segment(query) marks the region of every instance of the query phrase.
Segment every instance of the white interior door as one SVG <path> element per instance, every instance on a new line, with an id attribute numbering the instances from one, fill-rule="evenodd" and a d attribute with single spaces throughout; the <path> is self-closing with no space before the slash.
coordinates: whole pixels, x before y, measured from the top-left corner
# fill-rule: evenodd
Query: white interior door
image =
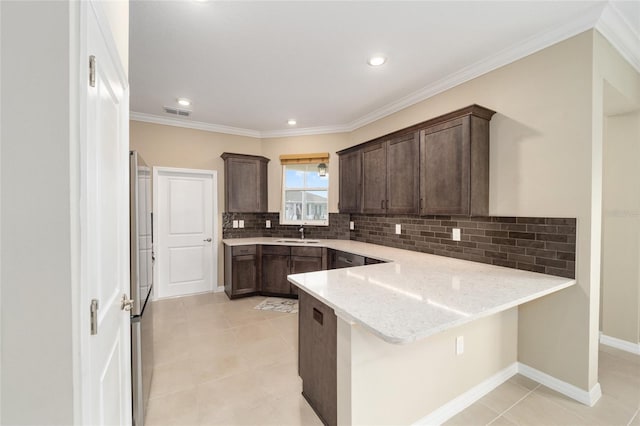
<path id="1" fill-rule="evenodd" d="M 81 125 L 82 133 L 80 151 L 80 210 L 81 214 L 80 247 L 81 300 L 83 305 L 81 312 L 82 352 L 81 356 L 83 389 L 81 393 L 83 424 L 100 425 L 128 425 L 132 424 L 131 409 L 131 376 L 130 313 L 121 307 L 121 299 L 129 290 L 129 285 L 128 130 L 129 93 L 127 80 L 106 20 L 98 4 L 83 1 L 80 8 L 82 27 L 87 30 L 86 45 L 80 50 L 83 54 L 81 78 Z M 92 328 L 90 308 L 92 300 L 96 300 L 97 314 Z M 90 56 L 95 58 L 95 80 L 90 77 Z"/>
<path id="2" fill-rule="evenodd" d="M 164 298 L 213 291 L 213 277 L 217 275 L 217 262 L 215 254 L 217 243 L 214 224 L 217 213 L 215 207 L 216 175 L 214 171 L 184 169 L 154 168 L 154 217 L 157 249 L 156 254 L 157 275 L 156 298 Z"/>

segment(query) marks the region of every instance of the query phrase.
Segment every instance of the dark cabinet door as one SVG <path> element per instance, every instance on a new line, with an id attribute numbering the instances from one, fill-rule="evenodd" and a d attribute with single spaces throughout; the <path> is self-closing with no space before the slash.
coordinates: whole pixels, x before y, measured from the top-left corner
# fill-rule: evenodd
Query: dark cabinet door
<path id="1" fill-rule="evenodd" d="M 423 131 L 421 141 L 421 163 L 422 205 L 421 214 L 454 214 L 469 215 L 469 147 L 468 128 L 464 122 L 468 117 L 445 123 Z"/>
<path id="2" fill-rule="evenodd" d="M 310 272 L 319 271 L 324 269 L 322 263 L 322 257 L 313 257 L 291 256 L 291 274 L 303 273 Z"/>
<path id="3" fill-rule="evenodd" d="M 303 382 L 303 394 L 325 425 L 333 426 L 337 424 L 337 318 L 333 310 L 329 307 L 303 291 L 300 291 L 299 298 L 299 374 Z"/>
<path id="4" fill-rule="evenodd" d="M 232 280 L 233 286 L 232 293 L 234 296 L 258 292 L 257 284 L 256 261 L 256 255 L 242 255 L 240 256 L 234 256 L 232 260 Z"/>
<path id="5" fill-rule="evenodd" d="M 357 150 L 340 155 L 339 162 L 339 209 L 340 213 L 359 213 L 361 208 L 361 177 L 362 170 L 361 158 L 362 154 L 360 150 Z"/>
<path id="6" fill-rule="evenodd" d="M 290 255 L 278 254 L 264 254 L 263 250 L 262 261 L 262 292 L 264 293 L 285 295 L 290 294 L 290 284 L 287 279 L 287 276 L 290 272 Z"/>
<path id="7" fill-rule="evenodd" d="M 488 216 L 489 198 L 489 121 L 494 112 L 480 107 L 475 106 L 474 113 L 423 129 L 420 136 L 420 180 L 421 214 L 445 214 L 475 216 Z"/>
<path id="8" fill-rule="evenodd" d="M 387 146 L 387 200 L 385 203 L 386 213 L 393 214 L 417 214 L 419 210 L 419 132 L 414 132 L 409 134 L 397 137 L 388 141 Z"/>
<path id="9" fill-rule="evenodd" d="M 225 243 L 224 248 L 224 285 L 225 293 L 231 298 L 252 294 L 259 291 L 259 274 L 258 270 L 259 266 L 257 259 L 259 259 L 259 254 L 257 246 L 253 245 L 243 246 L 229 246 Z"/>
<path id="10" fill-rule="evenodd" d="M 386 213 L 387 187 L 387 159 L 386 142 L 380 142 L 363 148 L 362 153 L 362 213 Z"/>
<path id="11" fill-rule="evenodd" d="M 230 212 L 263 212 L 267 211 L 267 165 L 269 160 L 265 157 L 226 153 L 222 153 L 222 157 L 225 161 L 225 211 Z"/>
<path id="12" fill-rule="evenodd" d="M 291 259 L 291 268 L 290 273 L 293 274 L 311 272 L 323 270 L 323 257 L 293 256 L 292 254 Z M 290 285 L 290 290 L 292 294 L 298 294 L 298 289 L 295 285 Z"/>

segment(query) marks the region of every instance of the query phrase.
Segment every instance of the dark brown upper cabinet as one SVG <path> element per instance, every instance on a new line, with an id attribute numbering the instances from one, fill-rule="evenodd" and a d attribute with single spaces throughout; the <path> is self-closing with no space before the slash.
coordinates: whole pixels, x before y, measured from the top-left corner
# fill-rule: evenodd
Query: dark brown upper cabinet
<path id="1" fill-rule="evenodd" d="M 407 134 L 401 135 L 366 146 L 362 150 L 362 213 L 413 214 L 418 213 L 419 173 L 419 146 L 418 131 Z"/>
<path id="2" fill-rule="evenodd" d="M 225 165 L 225 212 L 266 212 L 268 209 L 267 192 L 268 194 L 267 179 L 267 166 L 270 159 L 260 156 L 238 154 L 225 152 L 220 157 L 224 159 Z"/>
<path id="3" fill-rule="evenodd" d="M 386 179 L 387 173 L 386 142 L 381 142 L 367 146 L 362 149 L 362 213 L 386 213 L 385 203 L 387 192 L 387 184 Z"/>
<path id="4" fill-rule="evenodd" d="M 339 201 L 338 208 L 341 213 L 359 213 L 361 210 L 361 200 L 362 154 L 360 150 L 356 150 L 339 155 Z"/>
<path id="5" fill-rule="evenodd" d="M 447 215 L 488 216 L 489 196 L 489 121 L 496 112 L 475 104 L 397 131 L 380 138 L 340 151 L 339 208 L 340 212 L 349 213 Z"/>
<path id="6" fill-rule="evenodd" d="M 418 132 L 413 132 L 408 134 L 395 137 L 391 139 L 387 142 L 387 194 L 385 206 L 387 213 L 394 214 L 409 214 L 418 212 L 419 204 L 418 196 L 419 192 L 419 141 Z"/>
<path id="7" fill-rule="evenodd" d="M 489 122 L 494 111 L 475 105 L 461 111 L 457 116 L 449 114 L 446 121 L 431 125 L 420 132 L 420 215 L 443 215 L 486 216 L 489 212 Z"/>

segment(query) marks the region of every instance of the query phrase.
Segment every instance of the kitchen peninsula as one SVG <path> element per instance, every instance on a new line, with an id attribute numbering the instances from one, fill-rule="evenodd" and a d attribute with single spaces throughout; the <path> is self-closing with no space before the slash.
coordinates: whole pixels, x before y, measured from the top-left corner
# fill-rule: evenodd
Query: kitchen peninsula
<path id="1" fill-rule="evenodd" d="M 326 424 L 405 424 L 438 422 L 446 418 L 454 400 L 464 394 L 497 385 L 518 371 L 518 306 L 574 285 L 576 280 L 346 240 L 320 240 L 313 245 L 388 261 L 387 263 L 290 275 L 288 280 L 300 289 L 300 374 L 303 380 L 303 393 Z M 291 241 L 281 242 L 274 238 L 225 239 L 227 246 L 258 245 L 297 245 Z M 321 344 L 326 337 L 330 345 Z"/>

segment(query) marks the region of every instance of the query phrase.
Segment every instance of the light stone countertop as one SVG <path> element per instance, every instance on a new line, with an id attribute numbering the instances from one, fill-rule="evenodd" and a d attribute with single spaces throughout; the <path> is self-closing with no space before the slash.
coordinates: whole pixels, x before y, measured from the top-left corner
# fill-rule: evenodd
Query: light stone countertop
<path id="1" fill-rule="evenodd" d="M 224 243 L 231 246 L 256 244 L 318 247 L 325 247 L 388 261 L 389 263 L 289 275 L 289 281 L 334 309 L 336 315 L 349 322 L 359 324 L 389 343 L 409 343 L 449 329 L 508 309 L 574 285 L 576 281 L 571 279 L 410 251 L 348 240 L 320 240 L 315 244 L 280 243 L 283 238 L 252 238 L 224 239 Z"/>

